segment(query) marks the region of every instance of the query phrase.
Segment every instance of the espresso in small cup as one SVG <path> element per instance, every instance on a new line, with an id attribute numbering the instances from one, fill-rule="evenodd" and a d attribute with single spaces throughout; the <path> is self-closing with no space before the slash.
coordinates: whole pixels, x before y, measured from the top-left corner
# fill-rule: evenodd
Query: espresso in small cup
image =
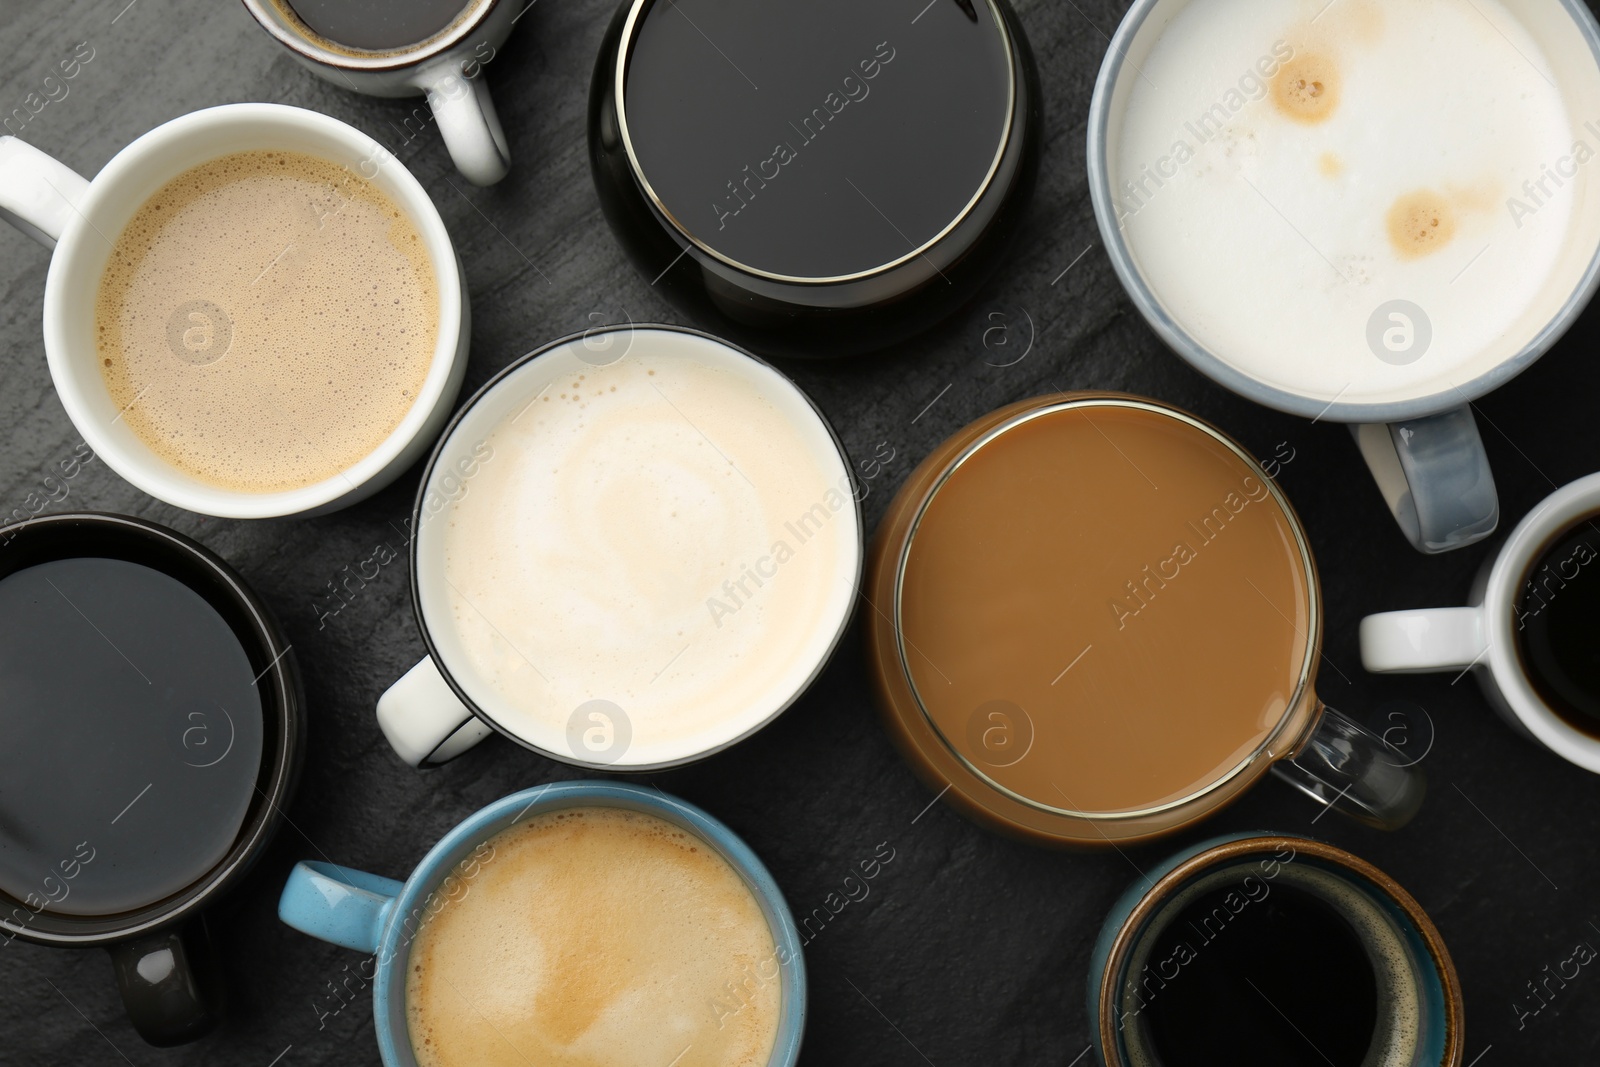
<path id="1" fill-rule="evenodd" d="M 532 817 L 485 841 L 467 889 L 425 919 L 410 950 L 405 996 L 410 1039 L 418 1067 L 585 1067 L 599 1063 L 673 1064 L 677 1067 L 766 1067 L 773 1051 L 781 1015 L 780 984 L 759 976 L 775 974 L 778 951 L 760 903 L 737 871 L 704 841 L 680 827 L 644 812 L 612 807 L 578 807 Z"/>
<path id="2" fill-rule="evenodd" d="M 1459 1067 L 1464 1049 L 1460 982 L 1438 931 L 1414 899 L 1389 877 L 1348 852 L 1305 838 L 1250 834 L 1204 842 L 1162 862 L 1124 894 L 1103 924 L 1090 967 L 1090 1013 L 1102 1064 L 1124 1067 Z"/>
<path id="3" fill-rule="evenodd" d="M 1363 666 L 1376 673 L 1445 672 L 1458 677 L 1472 671 L 1490 702 L 1510 726 L 1566 759 L 1600 774 L 1600 659 L 1595 650 L 1595 615 L 1600 588 L 1600 474 L 1590 474 L 1556 490 L 1525 516 L 1493 557 L 1486 560 L 1465 606 L 1398 610 L 1367 616 L 1360 625 Z"/>
<path id="4" fill-rule="evenodd" d="M 407 49 L 438 36 L 466 17 L 472 9 L 483 5 L 484 0 L 276 0 L 277 6 L 293 16 L 306 31 L 325 47 L 357 54 L 380 53 Z"/>
<path id="5" fill-rule="evenodd" d="M 289 492 L 335 478 L 381 446 L 410 412 L 431 369 L 439 328 L 439 285 L 417 229 L 389 196 L 346 166 L 297 151 L 255 151 L 229 154 L 191 169 L 168 182 L 139 208 L 117 240 L 99 286 L 95 333 L 105 385 L 123 420 L 152 452 L 179 470 L 216 488 L 244 492 Z"/>
<path id="6" fill-rule="evenodd" d="M 1573 728 L 1600 739 L 1600 624 L 1600 567 L 1593 566 L 1600 558 L 1600 515 L 1591 515 L 1553 536 L 1526 572 L 1520 596 L 1514 604 L 1516 648 L 1531 685 L 1547 705 Z"/>

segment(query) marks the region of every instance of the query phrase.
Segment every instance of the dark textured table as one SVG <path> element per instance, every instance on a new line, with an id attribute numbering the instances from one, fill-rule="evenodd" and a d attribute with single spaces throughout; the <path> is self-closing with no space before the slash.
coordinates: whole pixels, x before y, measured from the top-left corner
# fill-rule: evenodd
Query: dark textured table
<path id="1" fill-rule="evenodd" d="M 1392 835 L 1327 816 L 1283 785 L 1267 781 L 1222 816 L 1178 838 L 1118 854 L 1049 853 L 997 838 L 938 805 L 893 752 L 876 718 L 857 632 L 809 694 L 761 735 L 705 763 L 650 779 L 725 819 L 769 864 L 797 914 L 811 912 L 884 842 L 894 855 L 866 896 L 832 918 L 807 948 L 812 1005 L 805 1064 L 1066 1065 L 1090 1063 L 1084 996 L 1088 954 L 1104 913 L 1136 872 L 1189 840 L 1254 827 L 1320 836 L 1376 862 L 1412 891 L 1441 927 L 1465 982 L 1469 1064 L 1594 1064 L 1600 1044 L 1600 972 L 1583 971 L 1535 1015 L 1527 983 L 1570 956 L 1578 941 L 1600 946 L 1600 780 L 1512 734 L 1469 679 L 1370 676 L 1360 669 L 1356 625 L 1370 611 L 1460 603 L 1489 546 L 1427 559 L 1402 541 L 1343 426 L 1310 423 L 1250 405 L 1188 369 L 1157 340 L 1124 297 L 1098 241 L 1084 174 L 1085 116 L 1095 73 L 1124 6 L 1115 0 L 1022 0 L 1017 4 L 1041 68 L 1047 115 L 1042 177 L 1026 231 L 997 279 L 935 333 L 886 354 L 845 364 L 787 365 L 860 460 L 885 441 L 895 457 L 870 484 L 869 525 L 920 457 L 960 425 L 1002 404 L 1056 388 L 1110 388 L 1154 395 L 1212 419 L 1262 455 L 1293 454 L 1279 477 L 1305 520 L 1321 566 L 1328 608 L 1321 695 L 1422 757 L 1432 790 L 1421 816 Z M 581 775 L 496 738 L 440 770 L 420 774 L 400 764 L 381 737 L 372 712 L 379 693 L 422 655 L 403 566 L 388 567 L 322 627 L 314 606 L 331 581 L 390 541 L 411 506 L 419 471 L 349 511 L 306 521 L 233 522 L 204 518 L 157 503 L 92 463 L 53 509 L 96 509 L 143 516 L 187 532 L 231 561 L 275 609 L 301 663 L 310 697 L 310 748 L 291 824 L 215 925 L 230 973 L 231 1016 L 210 1038 L 172 1051 L 144 1046 L 124 1018 L 104 952 L 50 950 L 16 941 L 0 947 L 0 1064 L 376 1065 L 379 1059 L 355 955 L 286 929 L 275 918 L 277 894 L 293 861 L 317 857 L 402 877 L 440 834 L 478 807 L 524 786 Z M 436 131 L 404 125 L 422 101 L 377 101 L 330 86 L 294 64 L 236 4 L 219 0 L 0 0 L 0 112 L 11 114 L 85 40 L 94 56 L 20 134 L 87 176 L 148 128 L 196 108 L 232 101 L 276 101 L 328 112 L 374 135 L 414 172 L 441 209 L 467 268 L 475 325 L 467 391 L 543 341 L 605 320 L 676 320 L 625 260 L 598 211 L 585 148 L 586 89 L 611 0 L 538 0 L 486 74 L 516 157 L 511 177 L 488 191 L 470 187 L 453 171 Z M 1476 406 L 1500 489 L 1506 530 L 1551 489 L 1600 467 L 1594 419 L 1596 310 L 1530 371 Z M 46 251 L 0 226 L 0 514 L 21 506 L 79 441 L 51 387 L 40 334 Z"/>

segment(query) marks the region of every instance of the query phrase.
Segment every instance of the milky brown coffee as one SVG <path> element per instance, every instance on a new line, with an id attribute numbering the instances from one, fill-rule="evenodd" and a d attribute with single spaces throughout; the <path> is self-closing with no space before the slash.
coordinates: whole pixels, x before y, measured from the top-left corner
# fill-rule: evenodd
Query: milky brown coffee
<path id="1" fill-rule="evenodd" d="M 779 955 L 759 902 L 733 868 L 697 836 L 652 815 L 618 808 L 584 807 L 535 816 L 496 835 L 468 886 L 422 924 L 405 969 L 409 1038 L 421 1067 L 766 1067 L 774 1046 L 780 1014 L 781 981 L 747 981 L 749 975 L 772 975 Z"/>
<path id="2" fill-rule="evenodd" d="M 439 334 L 440 288 L 419 233 L 398 205 L 346 166 L 287 150 L 233 153 L 193 168 L 163 186 L 141 206 L 116 241 L 97 293 L 96 336 L 102 375 L 120 417 L 156 455 L 187 475 L 221 489 L 261 493 L 295 490 L 335 477 L 377 449 L 409 413 L 428 374 Z"/>

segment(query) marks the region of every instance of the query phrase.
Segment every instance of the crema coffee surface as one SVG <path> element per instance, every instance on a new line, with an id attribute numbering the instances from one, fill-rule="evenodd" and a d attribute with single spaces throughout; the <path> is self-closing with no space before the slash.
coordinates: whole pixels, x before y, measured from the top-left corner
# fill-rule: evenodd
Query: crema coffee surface
<path id="1" fill-rule="evenodd" d="M 627 64 L 624 96 L 627 130 L 639 168 L 665 211 L 687 233 L 730 260 L 767 273 L 804 278 L 840 277 L 885 267 L 916 252 L 958 219 L 985 185 L 1007 132 L 1013 80 L 1006 36 L 987 1 L 937 0 L 919 14 L 892 0 L 822 0 L 802 4 L 773 0 L 658 0 L 644 7 Z"/>
<path id="2" fill-rule="evenodd" d="M 738 873 L 701 839 L 661 819 L 625 809 L 591 807 L 536 816 L 495 836 L 475 859 L 475 875 L 423 925 L 410 952 L 405 979 L 409 1030 L 420 1067 L 719 1067 L 765 1067 L 775 1042 L 780 1011 L 781 963 L 765 913 Z"/>
<path id="3" fill-rule="evenodd" d="M 193 168 L 163 187 L 141 207 L 117 239 L 99 288 L 95 322 L 102 374 L 120 417 L 158 457 L 204 483 L 233 491 L 274 492 L 303 488 L 339 475 L 379 447 L 411 410 L 431 367 L 438 335 L 439 287 L 418 232 L 390 197 L 352 170 L 316 157 L 281 150 L 231 154 Z"/>
<path id="4" fill-rule="evenodd" d="M 1309 650 L 1312 596 L 1292 522 L 1253 468 L 1214 436 L 1170 415 L 1139 408 L 1094 405 L 1053 409 L 1010 427 L 961 461 L 926 507 L 907 550 L 899 607 L 905 661 L 918 697 L 945 742 L 991 781 L 1033 803 L 1057 810 L 1102 813 L 1141 811 L 1182 800 L 1225 778 L 1253 755 L 1294 704 Z"/>

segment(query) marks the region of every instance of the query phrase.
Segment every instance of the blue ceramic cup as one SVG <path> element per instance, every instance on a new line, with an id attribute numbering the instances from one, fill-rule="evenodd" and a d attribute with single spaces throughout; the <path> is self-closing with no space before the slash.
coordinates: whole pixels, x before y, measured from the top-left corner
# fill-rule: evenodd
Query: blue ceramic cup
<path id="1" fill-rule="evenodd" d="M 755 854 L 730 829 L 700 809 L 652 788 L 601 781 L 570 781 L 531 788 L 506 797 L 478 811 L 451 830 L 428 853 L 404 882 L 317 862 L 297 863 L 280 897 L 279 916 L 288 925 L 317 937 L 373 956 L 374 1021 L 383 1062 L 388 1067 L 417 1067 L 407 1027 L 405 977 L 411 944 L 425 919 L 460 894 L 485 856 L 485 844 L 497 834 L 531 817 L 573 807 L 619 807 L 663 819 L 701 839 L 739 873 L 760 905 L 772 933 L 781 987 L 777 1037 L 766 1067 L 792 1067 L 797 1062 L 804 1029 L 807 993 L 805 969 L 797 927 L 776 882 Z"/>
<path id="2" fill-rule="evenodd" d="M 1211 839 L 1182 850 L 1150 870 L 1121 896 L 1103 924 L 1091 961 L 1087 992 L 1090 1025 L 1100 1062 L 1108 1067 L 1162 1067 L 1146 1010 L 1186 977 L 1183 968 L 1206 952 L 1209 941 L 1228 936 L 1228 924 L 1247 908 L 1260 906 L 1278 886 L 1293 886 L 1329 906 L 1348 923 L 1372 965 L 1379 1001 L 1372 1045 L 1364 1062 L 1421 1067 L 1460 1067 L 1465 1053 L 1461 983 L 1439 932 L 1417 902 L 1388 875 L 1348 852 L 1308 838 L 1249 832 Z M 1173 927 L 1185 909 L 1200 896 L 1227 888 L 1224 904 L 1197 926 Z M 1247 1049 L 1253 1036 L 1242 1027 L 1237 1039 Z M 1156 952 L 1158 944 L 1179 946 L 1168 955 Z M 1308 953 L 1304 967 L 1314 970 L 1320 962 Z"/>

